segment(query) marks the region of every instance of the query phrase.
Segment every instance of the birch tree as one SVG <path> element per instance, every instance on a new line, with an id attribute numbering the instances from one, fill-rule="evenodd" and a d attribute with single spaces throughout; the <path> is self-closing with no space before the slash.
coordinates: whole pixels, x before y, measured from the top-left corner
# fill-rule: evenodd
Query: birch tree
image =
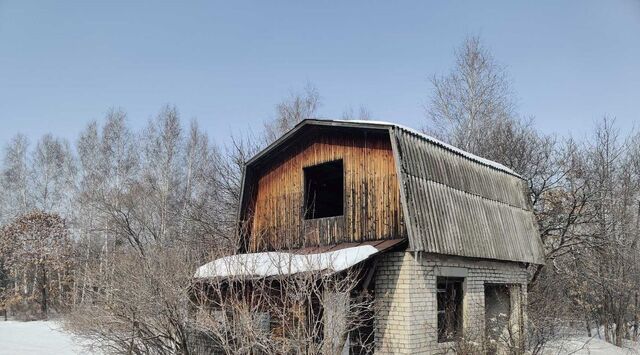
<path id="1" fill-rule="evenodd" d="M 515 108 L 515 96 L 506 70 L 481 43 L 478 37 L 469 37 L 455 53 L 455 66 L 448 75 L 432 77 L 433 94 L 426 110 L 430 125 L 427 131 L 452 144 L 470 152 L 506 165 L 522 176 L 528 183 L 532 204 L 537 217 L 548 261 L 552 262 L 554 258 L 571 251 L 570 246 L 588 241 L 580 231 L 580 225 L 591 223 L 586 208 L 588 201 L 592 196 L 589 192 L 579 149 L 572 139 L 560 140 L 537 131 L 532 118 L 521 118 Z M 536 281 L 541 271 L 537 268 L 531 280 Z"/>
<path id="2" fill-rule="evenodd" d="M 183 134 L 177 110 L 173 107 L 165 107 L 158 115 L 154 121 L 149 122 L 143 136 L 143 142 L 144 156 L 142 170 L 142 182 L 141 189 L 147 192 L 139 196 L 142 200 L 137 206 L 142 226 L 152 239 L 158 242 L 168 242 L 167 238 L 175 237 L 175 232 L 172 227 L 177 226 L 180 209 L 179 198 L 180 189 L 179 185 L 183 178 L 181 168 L 183 148 Z"/>
<path id="3" fill-rule="evenodd" d="M 488 49 L 483 46 L 478 37 L 468 37 L 462 46 L 455 51 L 455 64 L 453 69 L 449 74 L 442 76 L 433 76 L 431 80 L 433 91 L 430 104 L 426 108 L 426 112 L 433 125 L 432 133 L 447 140 L 459 148 L 473 152 L 487 150 L 490 144 L 487 135 L 491 133 L 488 129 L 492 126 L 508 123 L 514 116 L 514 106 L 513 97 L 506 69 L 496 61 Z"/>
<path id="4" fill-rule="evenodd" d="M 235 225 L 227 220 L 230 216 L 226 206 L 229 202 L 225 202 L 226 196 L 223 191 L 221 182 L 222 174 L 223 159 L 216 145 L 209 141 L 209 137 L 199 127 L 195 119 L 190 125 L 185 147 L 184 162 L 184 181 L 181 187 L 183 191 L 182 223 L 181 229 L 179 234 L 183 240 L 211 249 L 214 244 L 219 246 L 220 242 L 230 245 L 233 238 L 234 230 L 228 227 Z M 189 238 L 184 238 L 187 234 Z"/>
<path id="5" fill-rule="evenodd" d="M 75 163 L 68 142 L 62 139 L 53 137 L 51 134 L 45 134 L 36 144 L 35 149 L 32 154 L 31 179 L 32 177 L 31 189 L 33 196 L 35 208 L 45 211 L 62 213 L 67 212 L 70 206 L 72 193 L 75 181 Z"/>
<path id="6" fill-rule="evenodd" d="M 605 118 L 596 128 L 594 135 L 587 147 L 590 178 L 594 195 L 591 205 L 594 216 L 590 237 L 594 243 L 590 247 L 582 248 L 573 257 L 568 267 L 570 289 L 577 305 L 593 317 L 595 324 L 604 327 L 605 340 L 621 347 L 624 337 L 630 338 L 628 325 L 635 319 L 637 329 L 637 291 L 640 272 L 638 265 L 638 240 L 640 236 L 638 208 L 640 207 L 640 177 L 633 167 L 637 162 L 637 149 L 632 142 L 638 140 L 631 137 L 621 138 L 611 119 Z"/>
<path id="7" fill-rule="evenodd" d="M 10 220 L 24 213 L 33 208 L 33 201 L 31 193 L 29 189 L 30 174 L 28 156 L 28 150 L 29 146 L 27 137 L 18 133 L 11 140 L 4 150 L 2 174 L 1 178 L 2 186 L 1 192 L 2 196 L 2 210 L 0 222 L 6 223 Z"/>

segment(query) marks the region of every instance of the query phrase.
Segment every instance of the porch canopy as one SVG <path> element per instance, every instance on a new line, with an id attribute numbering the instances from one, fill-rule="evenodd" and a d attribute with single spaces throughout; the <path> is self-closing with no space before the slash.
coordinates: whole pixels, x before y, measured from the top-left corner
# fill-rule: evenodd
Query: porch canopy
<path id="1" fill-rule="evenodd" d="M 320 272 L 337 273 L 348 269 L 378 254 L 401 244 L 405 239 L 377 241 L 358 243 L 345 243 L 324 247 L 306 248 L 288 251 L 239 254 L 219 258 L 198 268 L 194 276 L 199 279 L 214 278 L 248 278 L 255 277 L 259 278 L 279 276 L 308 272 Z"/>

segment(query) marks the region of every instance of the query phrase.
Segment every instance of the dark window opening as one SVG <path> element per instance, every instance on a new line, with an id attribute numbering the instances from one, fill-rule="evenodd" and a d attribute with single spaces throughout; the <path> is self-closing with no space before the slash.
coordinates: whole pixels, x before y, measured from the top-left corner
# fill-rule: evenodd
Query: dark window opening
<path id="1" fill-rule="evenodd" d="M 485 333 L 488 345 L 486 351 L 486 355 L 499 354 L 499 349 L 498 344 L 507 342 L 510 343 L 515 340 L 513 331 L 510 329 L 511 317 L 511 293 L 509 285 L 501 284 L 485 284 L 484 288 L 485 302 Z"/>
<path id="2" fill-rule="evenodd" d="M 310 167 L 304 168 L 305 191 L 304 198 L 304 213 L 305 219 L 312 219 L 337 216 L 343 215 L 343 197 L 344 187 L 343 164 L 342 160 L 339 160 Z"/>
<path id="3" fill-rule="evenodd" d="M 463 278 L 459 278 L 437 277 L 437 315 L 438 337 L 438 342 L 446 342 L 458 340 L 462 334 L 462 314 L 463 292 Z"/>

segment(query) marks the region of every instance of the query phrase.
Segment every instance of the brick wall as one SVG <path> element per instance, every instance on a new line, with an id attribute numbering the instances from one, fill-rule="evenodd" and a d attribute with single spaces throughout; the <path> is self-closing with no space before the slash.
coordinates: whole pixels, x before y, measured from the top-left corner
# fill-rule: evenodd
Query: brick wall
<path id="1" fill-rule="evenodd" d="M 516 304 L 526 304 L 526 285 L 528 277 L 525 267 L 521 264 L 516 263 L 475 260 L 457 257 L 449 257 L 410 252 L 394 252 L 384 254 L 378 262 L 375 281 L 376 303 L 375 337 L 376 353 L 389 354 L 433 354 L 444 353 L 454 345 L 452 343 L 437 343 L 437 322 L 436 281 L 437 276 L 464 277 L 463 326 L 463 337 L 470 341 L 481 342 L 483 338 L 485 318 L 484 311 L 484 283 L 520 285 L 513 294 L 518 294 L 519 300 Z M 524 324 L 525 313 L 523 309 L 518 315 Z"/>

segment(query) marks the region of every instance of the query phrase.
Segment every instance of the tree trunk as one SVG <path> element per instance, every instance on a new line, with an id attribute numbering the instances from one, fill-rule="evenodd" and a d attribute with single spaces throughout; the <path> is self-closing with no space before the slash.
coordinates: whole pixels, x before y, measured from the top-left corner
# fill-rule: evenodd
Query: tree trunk
<path id="1" fill-rule="evenodd" d="M 638 294 L 636 291 L 634 299 L 634 312 L 633 331 L 633 336 L 632 340 L 634 341 L 637 339 L 638 335 L 639 322 L 638 317 Z"/>
<path id="2" fill-rule="evenodd" d="M 616 318 L 615 338 L 615 345 L 619 347 L 622 347 L 622 345 L 627 326 L 626 325 L 624 314 L 623 315 L 621 310 L 619 315 Z"/>
<path id="3" fill-rule="evenodd" d="M 46 269 L 44 265 L 44 263 L 43 262 L 40 266 L 42 274 L 41 290 L 42 294 L 41 306 L 41 310 L 44 317 L 47 318 L 48 310 L 48 304 L 47 283 L 47 276 Z"/>

